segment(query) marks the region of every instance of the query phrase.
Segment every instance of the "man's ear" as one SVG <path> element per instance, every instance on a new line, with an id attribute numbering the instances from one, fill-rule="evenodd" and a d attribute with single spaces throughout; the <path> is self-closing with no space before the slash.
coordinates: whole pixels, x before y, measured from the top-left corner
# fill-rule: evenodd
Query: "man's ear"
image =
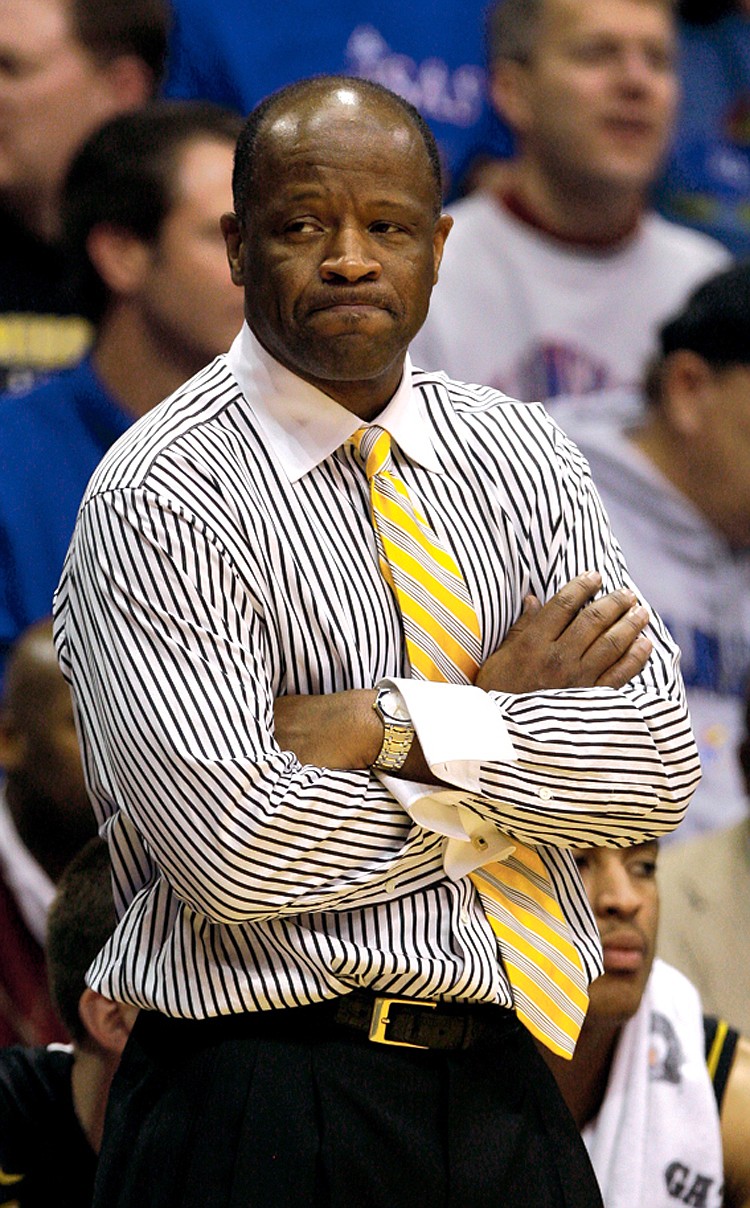
<path id="1" fill-rule="evenodd" d="M 151 99 L 155 89 L 156 82 L 152 70 L 139 56 L 131 54 L 119 54 L 104 66 L 103 70 L 106 78 L 106 88 L 114 105 L 113 113 L 139 108 Z"/>
<path id="2" fill-rule="evenodd" d="M 95 226 L 89 234 L 86 245 L 89 258 L 108 290 L 117 297 L 128 297 L 138 292 L 147 274 L 152 256 L 152 247 L 133 232 L 109 223 L 102 223 Z"/>
<path id="3" fill-rule="evenodd" d="M 119 1056 L 124 1048 L 137 1013 L 137 1008 L 116 1002 L 87 987 L 83 992 L 79 1001 L 79 1015 L 87 1034 L 99 1048 L 109 1053 Z"/>
<path id="4" fill-rule="evenodd" d="M 704 428 L 705 423 L 711 421 L 710 411 L 714 398 L 715 370 L 700 356 L 691 350 L 681 349 L 669 354 L 665 359 L 662 372 L 662 407 L 672 427 L 686 437 L 696 437 Z"/>
<path id="5" fill-rule="evenodd" d="M 245 282 L 244 270 L 245 244 L 240 222 L 235 212 L 227 212 L 221 216 L 220 223 L 223 236 L 225 241 L 228 259 L 233 283 L 238 286 L 244 286 Z"/>
<path id="6" fill-rule="evenodd" d="M 28 751 L 28 739 L 14 722 L 9 710 L 4 708 L 0 710 L 0 769 L 8 773 L 22 767 Z"/>
<path id="7" fill-rule="evenodd" d="M 445 242 L 453 225 L 453 218 L 446 214 L 442 214 L 435 225 L 433 236 L 434 273 L 433 284 L 437 284 L 439 269 L 442 259 Z"/>
<path id="8" fill-rule="evenodd" d="M 500 60 L 491 70 L 489 82 L 489 94 L 494 108 L 515 133 L 523 134 L 528 128 L 532 119 L 532 114 L 528 96 L 528 79 L 529 69 L 527 64 L 512 60 Z"/>

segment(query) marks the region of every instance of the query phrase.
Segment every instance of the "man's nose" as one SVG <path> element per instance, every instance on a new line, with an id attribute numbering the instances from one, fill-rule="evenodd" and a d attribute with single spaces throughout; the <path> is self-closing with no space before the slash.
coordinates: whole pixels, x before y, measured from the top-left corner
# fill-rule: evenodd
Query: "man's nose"
<path id="1" fill-rule="evenodd" d="M 352 226 L 341 227 L 331 237 L 320 270 L 322 278 L 327 281 L 343 280 L 352 283 L 362 280 L 376 280 L 381 274 L 381 265 L 379 259 L 374 255 L 370 239 L 366 231 L 362 231 Z"/>
<path id="2" fill-rule="evenodd" d="M 623 48 L 618 58 L 618 81 L 624 89 L 638 94 L 649 93 L 655 86 L 661 74 L 657 70 L 646 51 L 637 47 Z"/>
<path id="3" fill-rule="evenodd" d="M 615 858 L 597 877 L 594 900 L 595 912 L 599 915 L 617 916 L 631 918 L 637 914 L 642 902 L 641 895 L 624 866 Z"/>

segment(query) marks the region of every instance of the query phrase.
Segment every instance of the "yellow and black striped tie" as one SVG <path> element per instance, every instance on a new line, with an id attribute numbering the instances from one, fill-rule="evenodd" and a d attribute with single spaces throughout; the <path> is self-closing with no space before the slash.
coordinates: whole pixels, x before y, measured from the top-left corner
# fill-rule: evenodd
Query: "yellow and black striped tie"
<path id="1" fill-rule="evenodd" d="M 413 677 L 427 680 L 472 683 L 481 663 L 481 639 L 476 613 L 465 581 L 453 557 L 410 496 L 405 484 L 394 471 L 390 435 L 376 424 L 359 428 L 350 439 L 364 465 L 370 486 L 371 513 L 382 573 L 394 592 L 401 613 L 407 652 Z M 558 1055 L 571 1057 L 588 1005 L 587 982 L 582 963 L 540 857 L 534 849 L 515 841 L 515 851 L 506 861 L 495 861 L 470 874 L 495 935 L 510 983 L 517 1015 L 533 1034 Z"/>

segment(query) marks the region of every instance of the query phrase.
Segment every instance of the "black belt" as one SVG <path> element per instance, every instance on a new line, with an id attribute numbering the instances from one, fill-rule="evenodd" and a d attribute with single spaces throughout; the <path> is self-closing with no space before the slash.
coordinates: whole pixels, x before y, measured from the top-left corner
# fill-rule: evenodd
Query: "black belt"
<path id="1" fill-rule="evenodd" d="M 370 1042 L 426 1049 L 452 1050 L 465 1049 L 507 1037 L 522 1028 L 514 1012 L 497 1005 L 412 999 L 375 995 L 363 991 L 350 994 L 326 1004 L 337 1024 L 366 1034 Z"/>
<path id="2" fill-rule="evenodd" d="M 203 1020 L 173 1019 L 153 1011 L 141 1011 L 134 1030 L 154 1053 L 204 1046 L 226 1039 L 251 1038 L 313 1043 L 326 1039 L 350 1038 L 356 1042 L 403 1046 L 423 1049 L 458 1050 L 501 1042 L 524 1030 L 514 1012 L 498 1005 L 379 996 L 363 989 L 312 1005 L 224 1015 Z"/>

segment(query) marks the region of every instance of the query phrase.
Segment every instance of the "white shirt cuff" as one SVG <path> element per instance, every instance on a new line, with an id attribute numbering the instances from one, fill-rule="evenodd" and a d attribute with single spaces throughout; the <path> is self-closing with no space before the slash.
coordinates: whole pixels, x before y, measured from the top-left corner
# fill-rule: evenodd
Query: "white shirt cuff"
<path id="1" fill-rule="evenodd" d="M 456 880 L 489 861 L 506 858 L 514 849 L 514 843 L 493 824 L 481 818 L 472 807 L 481 800 L 479 770 L 482 763 L 514 760 L 515 752 L 502 717 L 489 695 L 472 686 L 386 678 L 378 686 L 390 686 L 400 693 L 420 742 L 426 762 L 436 777 L 456 787 L 444 789 L 379 773 L 378 777 L 416 823 L 447 838 L 444 865 L 447 875 Z"/>
<path id="2" fill-rule="evenodd" d="M 400 693 L 420 742 L 426 762 L 435 776 L 470 792 L 480 792 L 479 768 L 482 763 L 514 760 L 515 752 L 501 713 L 488 694 L 473 686 L 406 679 L 385 678 L 377 686 L 391 686 Z"/>

